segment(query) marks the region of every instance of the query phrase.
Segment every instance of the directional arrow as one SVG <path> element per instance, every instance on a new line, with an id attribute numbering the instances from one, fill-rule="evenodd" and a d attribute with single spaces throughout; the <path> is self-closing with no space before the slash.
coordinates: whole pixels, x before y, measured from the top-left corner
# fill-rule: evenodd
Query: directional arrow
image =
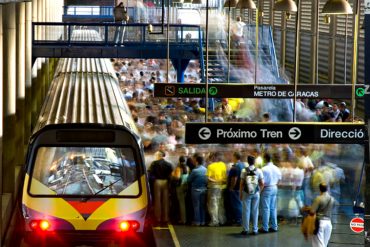
<path id="1" fill-rule="evenodd" d="M 298 127 L 294 127 L 290 129 L 288 133 L 288 134 L 290 138 L 290 139 L 294 140 L 298 140 L 301 136 L 301 131 Z"/>
<path id="2" fill-rule="evenodd" d="M 200 129 L 198 133 L 200 139 L 204 140 L 208 140 L 211 136 L 211 130 L 209 128 L 205 127 L 204 127 Z"/>

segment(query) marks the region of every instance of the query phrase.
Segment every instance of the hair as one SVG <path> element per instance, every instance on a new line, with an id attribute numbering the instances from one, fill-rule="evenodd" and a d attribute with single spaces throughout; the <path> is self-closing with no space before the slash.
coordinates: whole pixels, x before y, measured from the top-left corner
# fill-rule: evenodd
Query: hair
<path id="1" fill-rule="evenodd" d="M 241 156 L 240 152 L 235 152 L 232 154 L 234 155 L 232 156 L 238 160 L 242 159 L 241 158 Z"/>
<path id="2" fill-rule="evenodd" d="M 214 160 L 217 161 L 221 160 L 222 158 L 222 153 L 217 151 L 217 153 L 216 151 L 213 155 Z"/>
<path id="3" fill-rule="evenodd" d="M 248 164 L 250 165 L 250 166 L 255 164 L 255 157 L 250 155 L 247 157 Z"/>
<path id="4" fill-rule="evenodd" d="M 237 16 L 236 19 L 236 21 L 241 21 L 242 20 L 240 16 Z"/>
<path id="5" fill-rule="evenodd" d="M 270 114 L 267 112 L 266 111 L 263 115 L 263 118 L 270 119 Z"/>
<path id="6" fill-rule="evenodd" d="M 161 150 L 156 151 L 159 152 L 162 158 L 166 156 L 165 152 Z"/>
<path id="7" fill-rule="evenodd" d="M 204 159 L 201 155 L 197 155 L 195 158 L 195 159 L 198 165 L 199 164 L 200 165 L 204 163 Z"/>
<path id="8" fill-rule="evenodd" d="M 264 153 L 264 157 L 263 155 L 265 161 L 268 162 L 272 161 L 271 160 L 271 155 L 268 153 Z"/>
<path id="9" fill-rule="evenodd" d="M 319 187 L 320 191 L 324 193 L 325 192 L 327 192 L 328 188 L 326 184 L 327 183 L 320 183 Z"/>
<path id="10" fill-rule="evenodd" d="M 181 163 L 182 164 L 186 162 L 186 160 L 185 156 L 180 156 L 179 159 L 179 163 Z"/>

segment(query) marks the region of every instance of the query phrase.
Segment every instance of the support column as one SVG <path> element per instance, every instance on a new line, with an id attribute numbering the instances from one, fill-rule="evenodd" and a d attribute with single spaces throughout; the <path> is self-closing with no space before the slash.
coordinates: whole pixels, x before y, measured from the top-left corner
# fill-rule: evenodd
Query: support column
<path id="1" fill-rule="evenodd" d="M 319 2 L 317 1 L 313 1 L 312 4 L 311 17 L 312 15 L 311 28 L 312 35 L 311 38 L 311 57 L 310 72 L 311 70 L 310 76 L 310 80 L 312 84 L 316 84 L 319 82 L 316 80 L 318 72 L 317 70 L 318 66 L 317 60 L 318 56 L 318 47 L 319 27 L 318 29 L 319 21 L 318 11 L 319 9 Z"/>
<path id="2" fill-rule="evenodd" d="M 31 125 L 32 103 L 32 47 L 32 2 L 26 2 L 25 30 L 25 87 L 25 127 L 24 132 L 25 130 L 24 136 L 25 134 L 24 144 L 27 145 L 29 136 L 31 135 Z"/>
<path id="3" fill-rule="evenodd" d="M 285 67 L 286 49 L 286 12 L 282 12 L 281 19 L 281 39 L 280 60 L 281 68 L 284 72 L 285 71 Z"/>
<path id="4" fill-rule="evenodd" d="M 184 73 L 190 61 L 189 59 L 171 59 L 171 61 L 173 65 L 176 70 L 177 74 L 177 82 L 179 82 L 183 83 L 184 81 Z"/>
<path id="5" fill-rule="evenodd" d="M 39 82 L 37 79 L 37 72 L 39 64 L 39 63 L 38 59 L 32 64 L 31 75 L 32 86 L 31 91 L 31 97 L 32 95 L 31 102 L 32 100 L 31 106 L 32 110 L 31 111 L 31 132 L 37 119 L 37 113 L 38 93 L 38 88 Z M 33 0 L 32 3 L 32 22 L 37 22 L 39 21 L 38 16 L 38 6 L 39 0 Z M 39 38 L 39 34 L 38 30 L 34 30 L 34 35 L 36 39 Z"/>
<path id="6" fill-rule="evenodd" d="M 2 175 L 3 192 L 8 193 L 13 193 L 15 185 L 15 156 L 17 151 L 15 147 L 14 137 L 15 133 L 14 127 L 16 122 L 16 48 L 16 4 L 14 3 L 3 4 L 3 32 L 4 44 L 3 48 L 4 78 L 3 76 L 4 84 L 4 96 L 3 100 L 4 108 L 4 115 L 3 119 L 4 123 L 3 150 L 3 177 Z"/>
<path id="7" fill-rule="evenodd" d="M 24 158 L 25 154 L 24 149 L 19 147 L 23 147 L 24 141 L 25 106 L 25 3 L 21 2 L 16 4 L 16 14 L 17 22 L 16 20 L 17 30 L 17 45 L 16 52 L 17 56 L 16 77 L 17 92 L 16 94 L 17 98 L 16 107 L 17 111 L 16 118 L 16 147 L 18 147 L 16 158 L 16 165 L 22 165 L 24 162 Z"/>
<path id="8" fill-rule="evenodd" d="M 0 4 L 0 99 L 0 118 L 1 116 L 0 123 L 0 178 L 2 181 L 3 177 L 3 165 L 2 167 L 3 161 L 2 153 L 3 149 L 3 99 L 2 101 L 3 95 L 3 57 L 1 54 L 3 54 L 3 13 L 2 9 L 3 9 L 2 5 Z M 0 183 L 0 212 L 3 212 L 2 201 L 2 196 L 3 192 L 2 183 Z M 3 222 L 1 218 L 0 221 L 0 246 L 3 246 L 2 239 L 3 226 Z"/>
<path id="9" fill-rule="evenodd" d="M 330 18 L 331 18 L 330 27 L 330 31 L 329 46 L 329 58 L 328 75 L 330 85 L 335 83 L 335 60 L 336 46 L 336 42 L 335 38 L 337 27 L 337 19 L 336 15 L 331 15 Z"/>

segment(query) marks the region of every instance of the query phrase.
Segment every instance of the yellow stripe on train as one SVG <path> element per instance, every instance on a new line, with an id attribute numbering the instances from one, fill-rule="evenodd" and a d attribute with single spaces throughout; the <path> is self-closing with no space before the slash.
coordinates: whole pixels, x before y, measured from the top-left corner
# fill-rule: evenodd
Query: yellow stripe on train
<path id="1" fill-rule="evenodd" d="M 46 218 L 49 216 L 60 218 L 67 221 L 73 225 L 76 230 L 96 230 L 101 223 L 107 220 L 131 214 L 146 208 L 148 205 L 147 191 L 146 184 L 146 180 L 144 174 L 141 178 L 142 192 L 139 198 L 113 198 L 109 199 L 92 213 L 86 221 L 77 210 L 65 200 L 61 198 L 41 197 L 31 197 L 27 192 L 28 183 L 30 178 L 28 174 L 26 174 L 24 183 L 23 200 L 22 200 L 26 207 L 43 214 Z M 44 195 L 53 195 L 57 194 L 35 179 L 32 179 L 32 191 L 30 190 L 31 194 Z M 136 181 L 120 193 L 120 195 L 137 195 L 139 192 L 139 186 L 138 181 Z"/>

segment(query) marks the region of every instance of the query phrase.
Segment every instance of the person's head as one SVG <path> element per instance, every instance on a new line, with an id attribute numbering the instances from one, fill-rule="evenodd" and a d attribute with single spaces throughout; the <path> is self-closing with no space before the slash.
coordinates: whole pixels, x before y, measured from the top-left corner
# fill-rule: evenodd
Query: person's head
<path id="1" fill-rule="evenodd" d="M 262 116 L 262 120 L 263 122 L 267 122 L 270 121 L 270 114 L 267 112 L 265 112 Z"/>
<path id="2" fill-rule="evenodd" d="M 338 109 L 338 105 L 337 104 L 333 104 L 333 111 L 337 111 Z"/>
<path id="3" fill-rule="evenodd" d="M 241 160 L 241 153 L 239 152 L 234 152 L 233 155 L 233 162 L 237 162 Z"/>
<path id="4" fill-rule="evenodd" d="M 247 161 L 249 165 L 249 166 L 253 166 L 255 163 L 255 157 L 250 155 L 247 157 Z"/>
<path id="5" fill-rule="evenodd" d="M 271 162 L 271 155 L 270 154 L 266 152 L 265 154 L 264 152 L 263 158 L 265 162 L 266 163 Z"/>
<path id="6" fill-rule="evenodd" d="M 326 183 L 320 183 L 319 188 L 321 193 L 323 193 L 327 192 L 328 188 Z"/>
<path id="7" fill-rule="evenodd" d="M 237 22 L 240 22 L 242 20 L 240 16 L 237 16 L 236 19 Z"/>
<path id="8" fill-rule="evenodd" d="M 345 102 L 341 102 L 339 106 L 339 109 L 342 111 L 346 109 L 346 103 Z"/>
<path id="9" fill-rule="evenodd" d="M 197 166 L 204 164 L 204 158 L 200 155 L 199 155 L 195 157 L 195 161 Z"/>
<path id="10" fill-rule="evenodd" d="M 185 164 L 186 160 L 185 156 L 180 156 L 179 159 L 179 163 L 181 164 Z"/>
<path id="11" fill-rule="evenodd" d="M 155 154 L 155 158 L 156 160 L 160 160 L 164 158 L 165 156 L 165 152 L 161 150 L 158 150 Z"/>
<path id="12" fill-rule="evenodd" d="M 227 98 L 223 98 L 222 101 L 222 105 L 227 105 L 228 103 L 228 99 Z"/>
<path id="13" fill-rule="evenodd" d="M 219 162 L 217 161 L 221 161 L 223 157 L 222 153 L 217 151 L 217 152 L 214 153 L 213 157 L 214 161 Z"/>

